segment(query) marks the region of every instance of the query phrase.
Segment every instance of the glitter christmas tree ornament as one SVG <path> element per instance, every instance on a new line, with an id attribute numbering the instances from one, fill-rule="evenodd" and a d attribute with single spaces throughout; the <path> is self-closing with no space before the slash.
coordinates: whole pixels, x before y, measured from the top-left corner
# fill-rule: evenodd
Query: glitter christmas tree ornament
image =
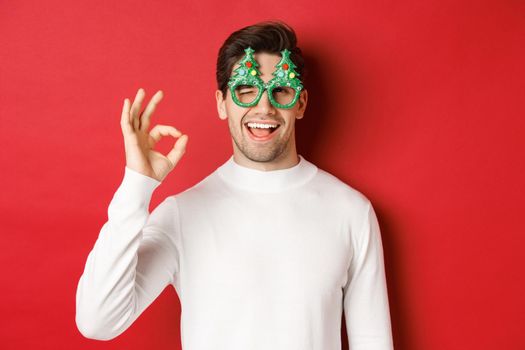
<path id="1" fill-rule="evenodd" d="M 261 72 L 256 68 L 259 67 L 253 56 L 254 50 L 249 46 L 245 51 L 245 56 L 240 60 L 238 68 L 234 70 L 234 73 L 230 78 L 228 85 L 230 89 L 233 101 L 238 105 L 242 107 L 252 107 L 258 103 L 264 91 L 267 90 L 270 102 L 274 107 L 287 109 L 292 108 L 296 103 L 304 87 L 298 77 L 299 75 L 295 70 L 296 66 L 290 58 L 290 50 L 284 49 L 281 53 L 282 58 L 276 66 L 276 70 L 271 74 L 274 76 L 267 84 L 260 78 Z"/>
<path id="2" fill-rule="evenodd" d="M 228 85 L 230 89 L 233 101 L 238 105 L 242 107 L 251 107 L 258 103 L 266 86 L 260 77 L 260 73 L 257 67 L 259 66 L 253 56 L 254 50 L 249 46 L 245 51 L 245 55 L 239 63 L 239 67 L 233 71 L 235 74 L 231 76 Z"/>
<path id="3" fill-rule="evenodd" d="M 268 82 L 267 87 L 270 101 L 275 107 L 287 109 L 293 107 L 297 101 L 303 88 L 302 82 L 297 78 L 299 74 L 295 70 L 296 66 L 290 58 L 290 51 L 286 49 L 281 52 L 282 58 L 276 66 L 277 70 L 273 73 L 274 78 Z"/>

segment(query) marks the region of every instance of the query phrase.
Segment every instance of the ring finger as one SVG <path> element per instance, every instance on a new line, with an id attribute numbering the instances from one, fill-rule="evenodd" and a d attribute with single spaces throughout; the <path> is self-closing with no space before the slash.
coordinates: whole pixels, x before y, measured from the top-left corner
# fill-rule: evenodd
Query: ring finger
<path id="1" fill-rule="evenodd" d="M 145 96 L 145 91 L 141 88 L 140 87 L 136 95 L 133 103 L 131 107 L 130 116 L 131 120 L 129 121 L 132 123 L 134 130 L 138 130 L 140 124 L 139 117 L 140 108 Z"/>

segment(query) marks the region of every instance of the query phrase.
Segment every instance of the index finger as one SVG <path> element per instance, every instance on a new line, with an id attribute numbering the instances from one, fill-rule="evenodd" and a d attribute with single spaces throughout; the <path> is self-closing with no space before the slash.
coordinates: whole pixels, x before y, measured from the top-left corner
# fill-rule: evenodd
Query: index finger
<path id="1" fill-rule="evenodd" d="M 151 129 L 150 133 L 149 133 L 152 138 L 154 141 L 154 143 L 158 142 L 163 136 L 171 136 L 176 138 L 181 136 L 182 134 L 180 131 L 175 128 L 171 126 L 165 125 L 157 125 Z"/>

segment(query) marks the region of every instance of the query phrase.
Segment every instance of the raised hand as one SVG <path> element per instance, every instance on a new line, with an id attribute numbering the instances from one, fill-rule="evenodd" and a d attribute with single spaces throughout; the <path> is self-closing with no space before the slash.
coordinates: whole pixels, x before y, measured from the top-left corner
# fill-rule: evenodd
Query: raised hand
<path id="1" fill-rule="evenodd" d="M 139 115 L 145 96 L 145 91 L 140 87 L 131 106 L 128 98 L 125 99 L 122 112 L 121 121 L 121 126 L 124 139 L 126 158 L 126 166 L 131 169 L 160 181 L 164 179 L 170 171 L 174 168 L 185 152 L 188 136 L 183 134 L 174 127 L 167 125 L 156 125 L 148 133 L 151 117 L 157 105 L 163 97 L 163 92 L 159 90 L 151 99 L 144 111 Z M 165 156 L 159 152 L 154 150 L 155 145 L 163 136 L 171 136 L 177 139 L 172 150 Z"/>

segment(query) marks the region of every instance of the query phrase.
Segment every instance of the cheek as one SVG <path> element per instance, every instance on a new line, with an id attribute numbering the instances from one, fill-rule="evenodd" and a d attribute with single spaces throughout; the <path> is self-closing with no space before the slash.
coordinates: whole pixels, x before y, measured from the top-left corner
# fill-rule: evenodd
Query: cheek
<path id="1" fill-rule="evenodd" d="M 233 108 L 227 108 L 226 110 L 228 123 L 230 130 L 240 130 L 236 132 L 242 132 L 243 125 L 242 124 L 242 120 L 244 115 L 244 111 L 243 110 L 239 110 L 239 108 L 231 107 Z"/>
<path id="2" fill-rule="evenodd" d="M 244 108 L 237 105 L 231 101 L 231 104 L 227 101 L 225 105 L 226 114 L 228 118 L 230 123 L 239 124 L 243 118 L 248 112 L 249 110 L 248 108 Z"/>
<path id="3" fill-rule="evenodd" d="M 229 114 L 227 115 L 233 114 L 236 110 L 238 106 L 234 103 L 233 102 L 229 96 L 228 97 L 225 101 L 224 104 L 226 111 Z"/>
<path id="4" fill-rule="evenodd" d="M 295 109 L 292 111 L 288 111 L 283 115 L 283 119 L 284 119 L 289 129 L 295 127 L 296 117 L 298 114 L 296 110 L 295 112 Z"/>

